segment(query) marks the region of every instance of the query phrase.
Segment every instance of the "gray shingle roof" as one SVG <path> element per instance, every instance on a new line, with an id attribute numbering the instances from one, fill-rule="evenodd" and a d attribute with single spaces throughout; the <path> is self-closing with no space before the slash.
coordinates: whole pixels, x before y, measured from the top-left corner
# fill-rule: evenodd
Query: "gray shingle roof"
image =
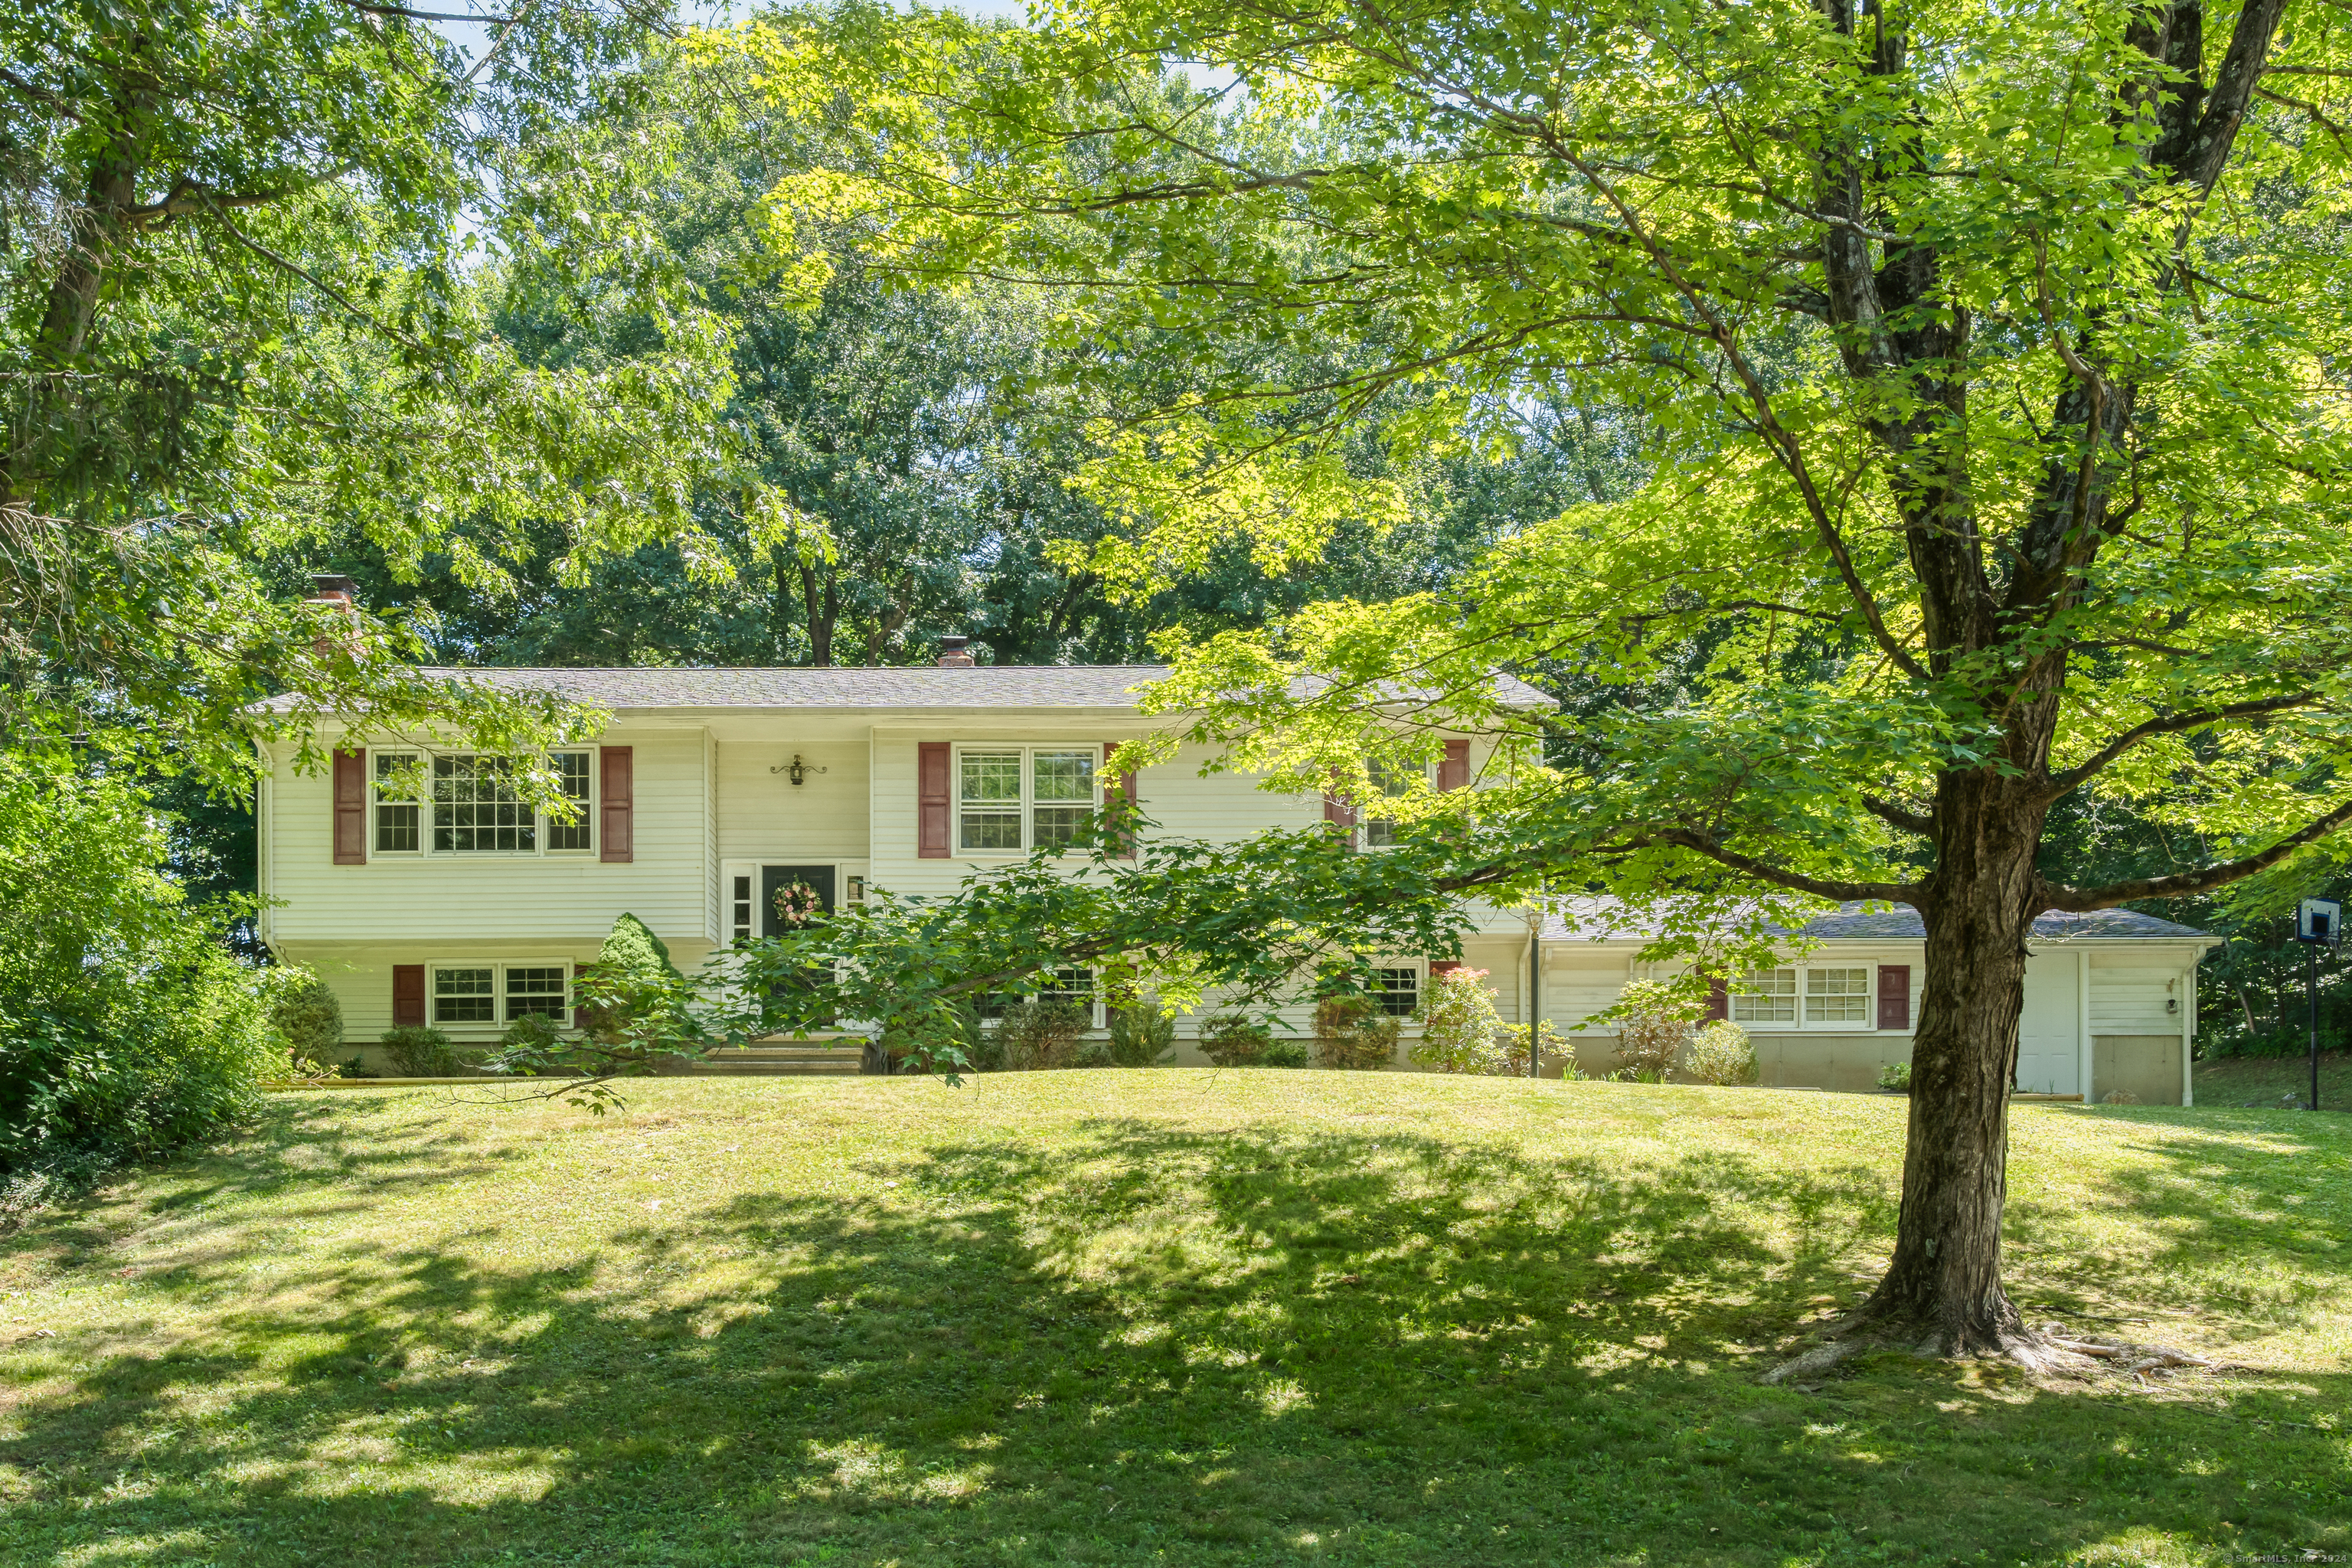
<path id="1" fill-rule="evenodd" d="M 427 676 L 469 679 L 509 689 L 543 690 L 606 709 L 1127 709 L 1136 707 L 1135 689 L 1165 678 L 1169 669 L 1160 666 L 982 666 L 947 668 L 929 665 L 877 668 L 426 668 Z M 1496 677 L 1504 702 L 1516 708 L 1551 707 L 1551 699 L 1512 677 Z M 263 706 L 284 708 L 289 700 L 280 697 Z"/>
<path id="2" fill-rule="evenodd" d="M 2195 939 L 2209 935 L 2190 927 L 2134 910 L 2112 909 L 2084 913 L 2048 911 L 2035 918 L 2032 934 L 2042 941 Z M 1875 910 L 1864 903 L 1845 903 L 1836 911 L 1810 920 L 1800 930 L 1802 934 L 1824 940 L 1867 941 L 1923 941 L 1926 933 L 1920 912 L 1906 904 Z M 1556 913 L 1546 920 L 1545 940 L 1646 939 L 1652 932 L 1626 918 L 1612 900 L 1578 900 L 1570 906 L 1567 918 Z"/>

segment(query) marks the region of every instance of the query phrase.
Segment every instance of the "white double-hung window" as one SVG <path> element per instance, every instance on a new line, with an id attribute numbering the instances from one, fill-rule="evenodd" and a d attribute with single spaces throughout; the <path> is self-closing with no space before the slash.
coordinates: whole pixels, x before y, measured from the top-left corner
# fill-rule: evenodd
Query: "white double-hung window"
<path id="1" fill-rule="evenodd" d="M 429 1020 L 433 1026 L 504 1026 L 533 1014 L 563 1025 L 570 1006 L 570 966 L 564 961 L 540 959 L 514 961 L 444 961 L 429 965 L 428 988 Z"/>
<path id="2" fill-rule="evenodd" d="M 1870 969 L 1865 966 L 1810 968 L 1806 970 L 1805 1016 L 1808 1025 L 1838 1025 L 1859 1028 L 1870 1028 Z"/>
<path id="3" fill-rule="evenodd" d="M 1077 838 L 1098 806 L 1099 749 L 1062 745 L 987 746 L 960 747 L 957 758 L 957 844 L 960 850 L 987 854 L 1013 854 L 1066 845 Z"/>
<path id="4" fill-rule="evenodd" d="M 1748 970 L 1731 989 L 1729 1012 L 1733 1021 L 1746 1026 L 1854 1030 L 1873 1030 L 1874 967 L 1866 964 L 1794 966 Z"/>
<path id="5" fill-rule="evenodd" d="M 1383 800 L 1401 798 L 1412 795 L 1418 784 L 1426 781 L 1429 771 L 1424 767 L 1384 764 L 1375 760 L 1368 763 L 1368 776 L 1378 795 L 1365 805 L 1362 842 L 1368 847 L 1390 847 L 1398 842 L 1398 824 L 1394 818 L 1377 815 Z"/>

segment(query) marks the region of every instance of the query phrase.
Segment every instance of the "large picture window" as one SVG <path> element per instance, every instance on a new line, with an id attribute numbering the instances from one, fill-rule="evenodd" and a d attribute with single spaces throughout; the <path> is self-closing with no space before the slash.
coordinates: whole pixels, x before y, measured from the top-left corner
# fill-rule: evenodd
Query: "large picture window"
<path id="1" fill-rule="evenodd" d="M 433 765 L 434 850 L 440 852 L 532 853 L 536 848 L 536 814 L 521 801 L 516 789 L 511 763 L 502 758 L 468 754 L 436 755 Z"/>
<path id="2" fill-rule="evenodd" d="M 1012 854 L 1067 845 L 1080 837 L 1097 806 L 1098 751 L 1080 747 L 1009 747 L 967 748 L 958 756 L 958 847 L 970 852 Z"/>

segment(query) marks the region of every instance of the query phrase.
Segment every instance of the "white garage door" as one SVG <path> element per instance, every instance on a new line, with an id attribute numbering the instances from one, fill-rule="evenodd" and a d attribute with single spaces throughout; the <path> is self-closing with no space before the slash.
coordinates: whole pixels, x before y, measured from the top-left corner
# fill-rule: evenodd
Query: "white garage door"
<path id="1" fill-rule="evenodd" d="M 2024 1093 L 2078 1094 L 2077 958 L 2072 952 L 2031 956 L 2026 964 L 2016 1087 Z"/>

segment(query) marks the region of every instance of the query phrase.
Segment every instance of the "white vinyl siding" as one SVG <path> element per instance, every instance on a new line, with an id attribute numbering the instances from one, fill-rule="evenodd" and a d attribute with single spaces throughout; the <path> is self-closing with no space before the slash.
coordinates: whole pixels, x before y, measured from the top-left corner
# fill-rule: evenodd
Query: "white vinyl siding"
<path id="1" fill-rule="evenodd" d="M 496 854 L 413 852 L 373 854 L 373 823 L 367 865 L 333 864 L 331 777 L 292 772 L 289 748 L 278 749 L 271 792 L 272 894 L 285 903 L 271 911 L 271 941 L 278 943 L 362 943 L 373 950 L 404 946 L 420 960 L 418 949 L 501 953 L 516 942 L 600 943 L 619 914 L 632 912 L 657 931 L 689 973 L 709 937 L 718 887 L 705 862 L 704 742 L 697 731 L 608 732 L 601 742 L 634 747 L 633 860 L 604 863 L 593 851 Z"/>

